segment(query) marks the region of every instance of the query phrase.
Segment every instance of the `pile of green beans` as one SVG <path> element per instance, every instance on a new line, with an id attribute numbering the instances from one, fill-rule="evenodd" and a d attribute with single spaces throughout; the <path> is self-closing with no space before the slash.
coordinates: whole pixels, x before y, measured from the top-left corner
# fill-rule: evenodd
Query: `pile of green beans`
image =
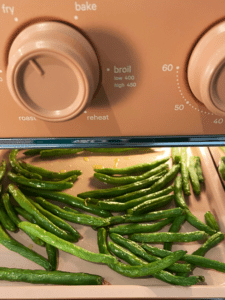
<path id="1" fill-rule="evenodd" d="M 190 276 L 191 271 L 196 267 L 210 268 L 225 273 L 225 263 L 203 258 L 206 252 L 220 243 L 224 238 L 215 217 L 210 211 L 205 214 L 205 223 L 201 221 L 191 212 L 184 196 L 189 196 L 191 192 L 189 181 L 196 196 L 200 196 L 201 184 L 204 180 L 199 157 L 193 156 L 188 161 L 186 147 L 172 149 L 171 157 L 167 157 L 144 163 L 123 168 L 110 168 L 94 169 L 94 177 L 110 187 L 80 193 L 76 196 L 71 195 L 63 190 L 72 188 L 78 176 L 82 175 L 82 171 L 76 170 L 65 172 L 55 172 L 29 164 L 17 158 L 19 150 L 11 150 L 9 156 L 9 162 L 11 169 L 7 172 L 7 162 L 3 160 L 0 169 L 0 182 L 5 175 L 10 182 L 0 204 L 0 219 L 3 226 L 0 230 L 0 243 L 9 249 L 17 252 L 45 268 L 47 271 L 40 271 L 0 268 L 0 280 L 11 280 L 35 283 L 66 284 L 103 284 L 104 280 L 101 276 L 81 273 L 69 273 L 58 271 L 59 250 L 69 253 L 82 259 L 93 263 L 104 264 L 117 273 L 130 278 L 147 277 L 153 277 L 173 285 L 189 286 L 204 282 L 204 276 Z M 111 150 L 101 148 L 97 150 L 91 149 L 63 149 L 29 150 L 22 153 L 26 156 L 38 155 L 37 159 L 52 157 L 56 158 L 81 153 L 85 151 L 96 153 L 118 153 L 129 152 L 130 149 Z M 66 221 L 85 226 L 91 226 L 97 235 L 99 253 L 89 251 L 75 244 L 81 237 L 78 231 Z M 47 260 L 30 251 L 24 246 L 16 243 L 6 234 L 5 230 L 17 231 L 22 230 L 38 245 L 45 247 Z M 184 250 L 172 251 L 174 243 L 189 243 L 195 241 L 204 241 L 203 245 L 191 255 Z M 184 222 L 189 223 L 197 229 L 191 232 L 179 232 Z M 153 247 L 148 243 L 163 244 L 164 249 Z M 52 200 L 71 206 L 63 208 L 59 205 L 52 203 Z M 172 166 L 169 168 L 169 161 L 172 156 Z M 27 221 L 21 221 L 18 215 L 22 216 Z M 11 199 L 16 202 L 16 206 L 12 204 Z"/>

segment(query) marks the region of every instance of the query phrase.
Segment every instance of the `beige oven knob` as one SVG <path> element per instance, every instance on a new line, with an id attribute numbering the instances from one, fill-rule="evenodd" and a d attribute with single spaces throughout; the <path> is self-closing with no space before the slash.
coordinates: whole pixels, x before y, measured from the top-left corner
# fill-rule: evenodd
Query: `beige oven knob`
<path id="1" fill-rule="evenodd" d="M 209 30 L 199 41 L 195 47 L 190 57 L 188 68 L 188 79 L 190 87 L 192 91 L 196 98 L 204 104 L 209 110 L 217 115 L 225 116 L 225 22 L 223 22 L 218 24 Z"/>
<path id="2" fill-rule="evenodd" d="M 41 119 L 48 121 L 65 121 L 77 116 L 83 111 L 92 98 L 98 85 L 100 73 L 98 60 L 95 52 L 88 40 L 77 30 L 63 23 L 57 22 L 41 22 L 29 26 L 19 33 L 13 42 L 9 51 L 7 73 L 7 82 L 9 90 L 15 101 L 28 111 L 33 115 Z"/>

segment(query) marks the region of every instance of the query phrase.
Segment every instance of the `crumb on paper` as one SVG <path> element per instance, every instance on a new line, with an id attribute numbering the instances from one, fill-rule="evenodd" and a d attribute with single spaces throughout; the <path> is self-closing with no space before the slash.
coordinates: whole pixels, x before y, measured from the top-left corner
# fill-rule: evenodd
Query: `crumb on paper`
<path id="1" fill-rule="evenodd" d="M 33 244 L 31 244 L 27 247 L 30 249 L 33 249 Z"/>
<path id="2" fill-rule="evenodd" d="M 89 158 L 87 157 L 82 158 L 84 159 L 84 161 L 88 162 L 89 160 Z"/>
<path id="3" fill-rule="evenodd" d="M 67 171 L 64 169 L 59 172 L 64 173 Z"/>
<path id="4" fill-rule="evenodd" d="M 114 168 L 117 168 L 118 167 L 119 159 L 120 158 L 115 158 L 114 163 Z"/>
<path id="5" fill-rule="evenodd" d="M 130 157 L 124 157 L 124 160 L 130 160 L 132 158 Z"/>
<path id="6" fill-rule="evenodd" d="M 101 165 L 93 165 L 93 169 L 103 169 L 103 166 Z"/>

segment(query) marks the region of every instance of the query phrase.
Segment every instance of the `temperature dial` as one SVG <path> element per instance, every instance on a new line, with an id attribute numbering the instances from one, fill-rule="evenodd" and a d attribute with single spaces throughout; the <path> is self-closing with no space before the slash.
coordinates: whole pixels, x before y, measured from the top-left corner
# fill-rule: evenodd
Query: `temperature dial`
<path id="1" fill-rule="evenodd" d="M 225 22 L 223 22 L 218 24 L 209 30 L 200 40 L 197 44 L 192 53 L 190 59 L 188 67 L 188 79 L 191 90 L 198 100 L 202 102 L 209 110 L 217 115 L 225 116 Z"/>
<path id="2" fill-rule="evenodd" d="M 82 112 L 93 97 L 99 82 L 100 73 L 98 60 L 95 52 L 88 40 L 79 32 L 73 28 L 60 22 L 42 22 L 30 26 L 24 29 L 15 39 L 12 44 L 9 52 L 7 74 L 7 82 L 9 90 L 16 102 L 35 116 L 46 121 L 65 121 L 77 116 Z"/>

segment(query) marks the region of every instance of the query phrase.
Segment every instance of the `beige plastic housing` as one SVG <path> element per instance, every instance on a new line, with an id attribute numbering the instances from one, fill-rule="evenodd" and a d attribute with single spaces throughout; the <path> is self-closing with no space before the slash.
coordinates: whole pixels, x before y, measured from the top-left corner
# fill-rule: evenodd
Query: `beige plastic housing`
<path id="1" fill-rule="evenodd" d="M 188 66 L 188 80 L 192 91 L 198 100 L 200 100 L 209 110 L 218 115 L 225 116 L 225 21 L 216 25 L 209 30 L 200 40 L 197 44 L 192 53 L 190 59 Z"/>
<path id="2" fill-rule="evenodd" d="M 222 114 L 224 109 L 213 102 L 212 108 L 191 90 L 187 72 L 191 55 L 205 34 L 225 20 L 225 0 L 204 0 L 204 10 L 202 0 L 183 1 L 179 0 L 95 0 L 91 1 L 33 0 L 8 1 L 0 0 L 0 97 L 1 101 L 0 118 L 0 138 L 8 139 L 17 138 L 84 138 L 95 138 L 101 141 L 112 138 L 143 137 L 163 137 L 181 137 L 200 136 L 204 142 L 205 136 L 220 136 L 225 134 L 225 119 Z M 45 77 L 47 64 L 51 62 L 51 75 L 48 80 L 42 82 Z M 221 99 L 225 99 L 222 88 L 218 92 Z M 219 80 L 219 86 L 223 87 L 223 75 Z M 216 48 L 219 43 L 212 42 Z M 19 49 L 24 52 L 19 55 Z"/>
<path id="3" fill-rule="evenodd" d="M 75 29 L 69 26 L 59 22 L 40 22 L 27 27 L 16 37 L 11 46 L 9 53 L 7 72 L 7 81 L 9 90 L 15 101 L 30 113 L 39 118 L 48 121 L 64 121 L 73 118 L 83 111 L 92 98 L 99 82 L 99 76 L 100 72 L 97 57 L 93 49 L 87 39 Z"/>

